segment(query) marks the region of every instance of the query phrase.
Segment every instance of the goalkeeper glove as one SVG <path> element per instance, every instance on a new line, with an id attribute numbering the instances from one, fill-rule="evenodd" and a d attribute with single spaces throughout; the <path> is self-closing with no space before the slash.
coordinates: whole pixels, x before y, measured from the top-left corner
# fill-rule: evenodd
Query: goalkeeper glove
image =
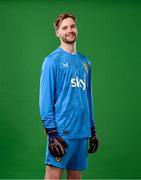
<path id="1" fill-rule="evenodd" d="M 60 137 L 57 132 L 56 128 L 47 128 L 49 129 L 45 129 L 46 134 L 48 134 L 49 138 L 49 146 L 48 144 L 49 151 L 53 157 L 63 157 L 66 153 L 65 149 L 68 148 L 68 145 L 63 138 Z"/>
<path id="2" fill-rule="evenodd" d="M 92 136 L 89 141 L 89 146 L 88 153 L 95 153 L 97 151 L 98 147 L 99 144 L 98 139 L 96 135 L 96 131 L 94 127 L 94 125 L 91 129 L 91 134 Z"/>

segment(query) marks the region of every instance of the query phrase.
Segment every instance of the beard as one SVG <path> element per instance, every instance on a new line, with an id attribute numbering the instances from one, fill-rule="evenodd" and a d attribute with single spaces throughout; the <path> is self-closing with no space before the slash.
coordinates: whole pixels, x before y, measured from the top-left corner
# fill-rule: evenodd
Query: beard
<path id="1" fill-rule="evenodd" d="M 64 38 L 63 36 L 61 37 L 60 37 L 62 41 L 68 44 L 72 44 L 76 42 L 76 37 L 77 39 L 76 34 L 77 33 L 71 33 L 67 34 Z M 70 35 L 73 35 L 74 36 L 73 39 L 69 39 Z"/>

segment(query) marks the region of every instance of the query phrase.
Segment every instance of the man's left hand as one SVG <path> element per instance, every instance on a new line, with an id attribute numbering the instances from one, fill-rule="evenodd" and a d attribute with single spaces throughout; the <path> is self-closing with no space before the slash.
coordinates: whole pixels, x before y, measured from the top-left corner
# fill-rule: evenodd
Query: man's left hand
<path id="1" fill-rule="evenodd" d="M 89 141 L 89 146 L 88 153 L 95 153 L 97 151 L 99 143 L 98 139 L 96 135 L 96 131 L 94 127 L 93 128 L 92 126 L 91 131 L 92 136 Z"/>

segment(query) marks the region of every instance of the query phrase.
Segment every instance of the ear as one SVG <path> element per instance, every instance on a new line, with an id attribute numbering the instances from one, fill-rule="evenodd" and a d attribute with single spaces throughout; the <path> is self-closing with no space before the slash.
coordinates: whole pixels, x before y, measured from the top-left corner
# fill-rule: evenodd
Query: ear
<path id="1" fill-rule="evenodd" d="M 59 37 L 59 33 L 57 28 L 55 31 L 56 36 Z"/>

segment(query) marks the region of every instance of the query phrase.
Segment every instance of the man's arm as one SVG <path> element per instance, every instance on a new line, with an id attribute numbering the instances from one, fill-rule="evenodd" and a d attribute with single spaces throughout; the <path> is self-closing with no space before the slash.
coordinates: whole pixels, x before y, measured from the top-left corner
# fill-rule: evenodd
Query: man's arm
<path id="1" fill-rule="evenodd" d="M 48 146 L 49 150 L 53 157 L 62 157 L 66 154 L 66 150 L 64 149 L 68 148 L 68 146 L 64 139 L 60 137 L 57 131 L 54 116 L 54 104 L 55 104 L 54 100 L 56 89 L 56 66 L 55 62 L 52 59 L 46 58 L 42 66 L 42 69 L 40 83 L 40 95 L 39 99 L 40 111 L 41 120 L 42 120 L 45 131 L 49 138 L 49 144 Z"/>
<path id="2" fill-rule="evenodd" d="M 88 78 L 89 78 L 88 82 L 89 80 L 88 93 L 89 102 L 90 118 L 91 130 L 91 134 L 92 138 L 91 136 L 89 143 L 90 147 L 88 151 L 90 153 L 94 153 L 96 152 L 98 148 L 98 143 L 99 145 L 98 141 L 98 138 L 97 138 L 95 125 L 94 114 L 93 98 L 92 84 L 92 80 L 91 76 L 92 78 L 91 71 L 91 66 L 89 63 L 89 73 Z"/>
<path id="3" fill-rule="evenodd" d="M 91 128 L 94 127 L 95 127 L 94 112 L 93 98 L 92 83 L 92 79 L 91 68 L 91 64 L 89 64 L 89 68 L 88 81 L 88 92 L 89 104 L 90 116 L 90 120 Z"/>
<path id="4" fill-rule="evenodd" d="M 40 92 L 39 99 L 40 113 L 41 119 L 43 123 L 44 128 L 46 129 L 51 128 L 55 128 L 54 111 L 53 113 L 54 102 L 55 86 L 56 74 L 56 70 L 55 63 L 52 59 L 46 58 L 42 66 L 41 72 L 40 85 Z"/>

